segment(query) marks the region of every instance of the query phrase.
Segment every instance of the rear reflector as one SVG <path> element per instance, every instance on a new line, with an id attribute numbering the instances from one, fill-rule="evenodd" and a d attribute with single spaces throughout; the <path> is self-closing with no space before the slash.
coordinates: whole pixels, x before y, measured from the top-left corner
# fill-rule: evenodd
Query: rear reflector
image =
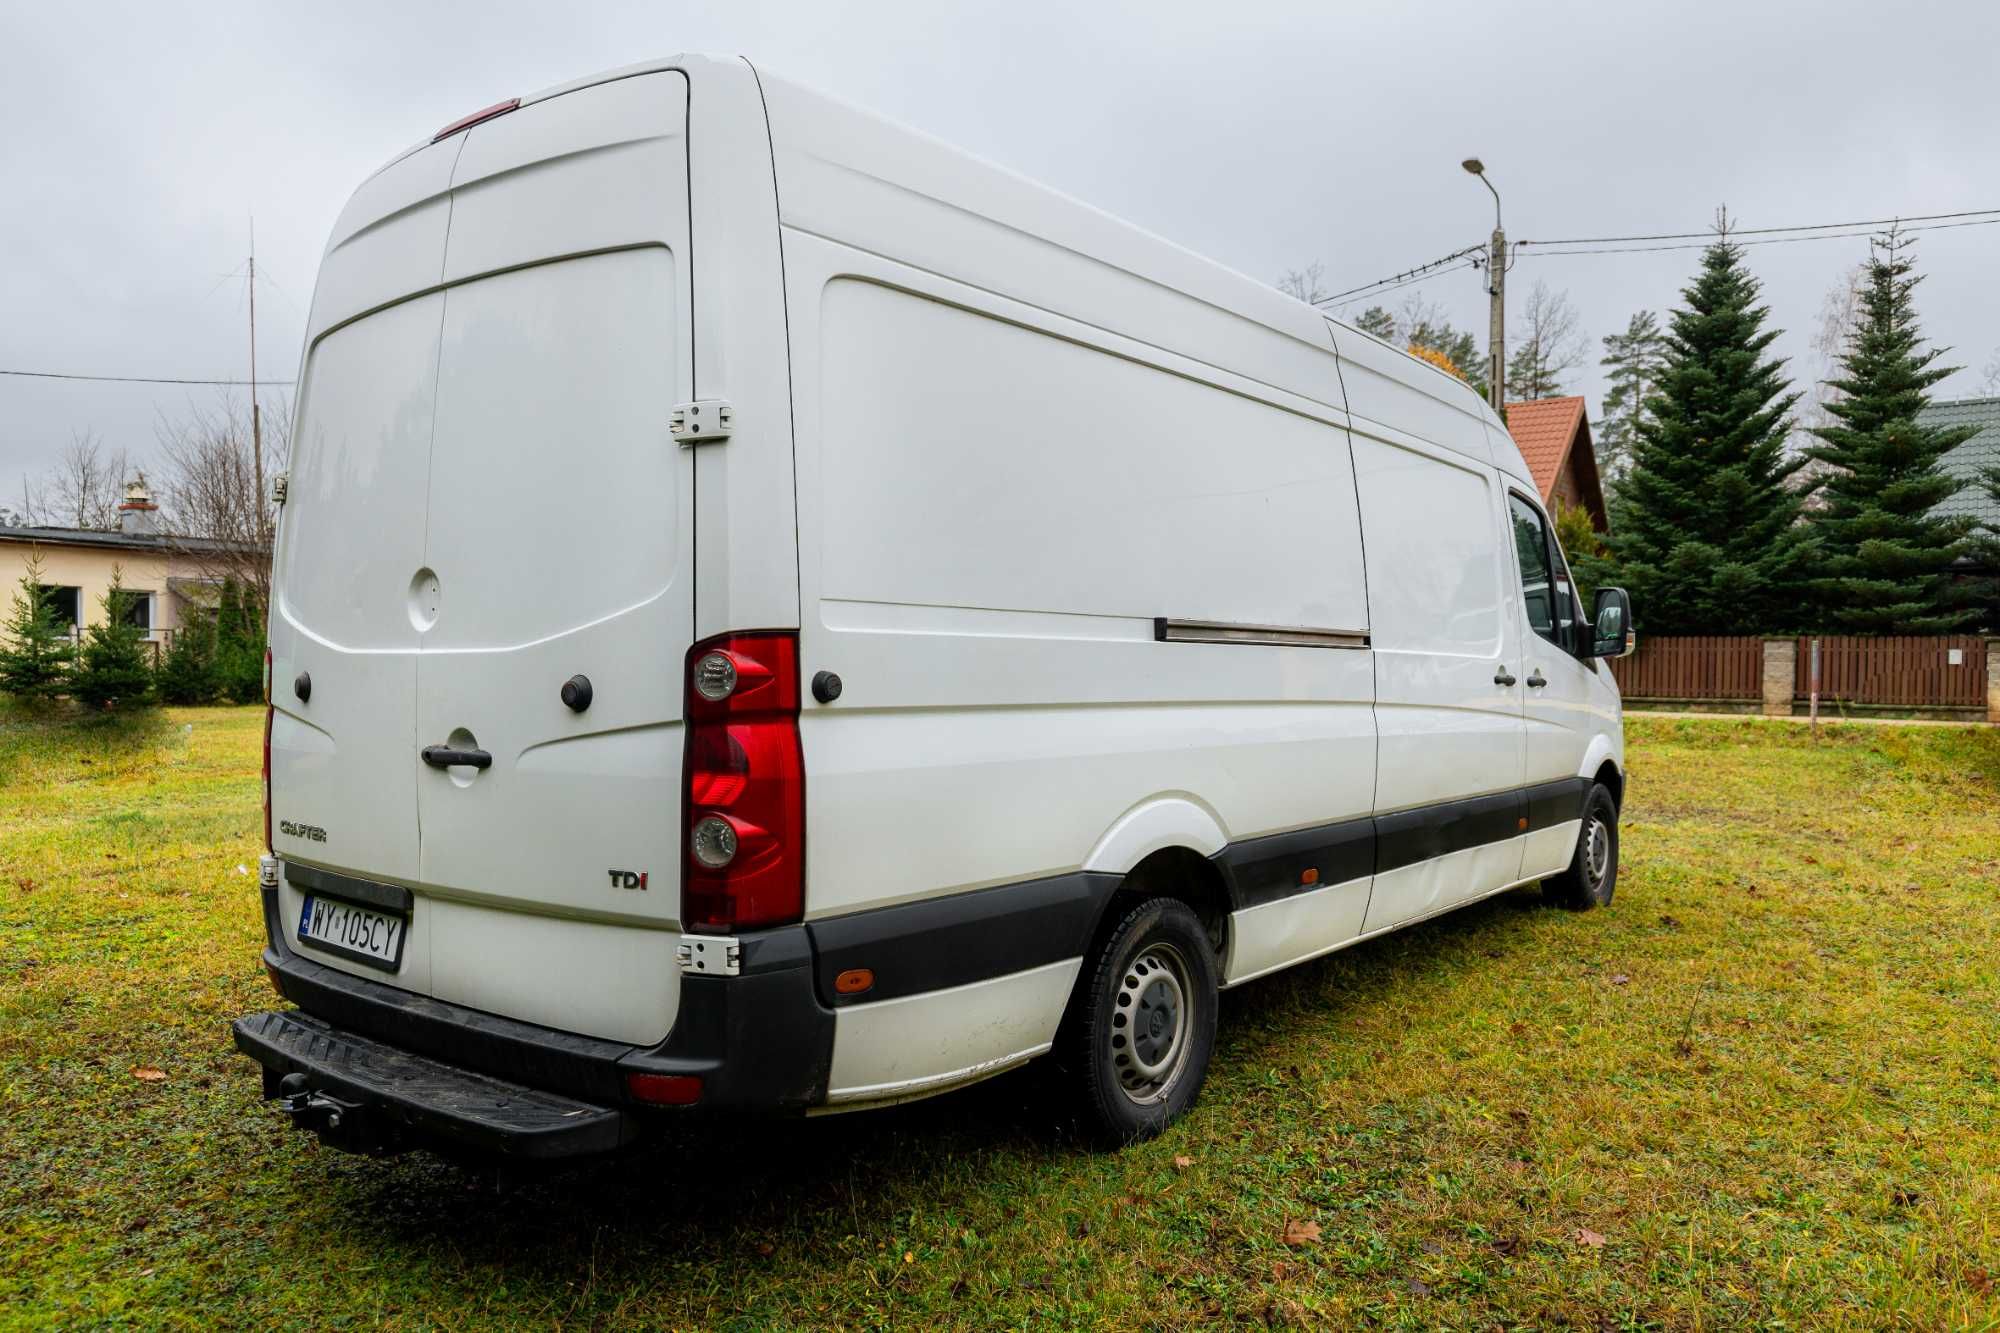
<path id="1" fill-rule="evenodd" d="M 627 1075 L 626 1083 L 629 1094 L 636 1100 L 652 1104 L 684 1106 L 698 1104 L 702 1091 L 702 1078 L 696 1075 L 670 1075 L 634 1072 Z"/>
<path id="2" fill-rule="evenodd" d="M 438 142 L 484 121 L 509 113 L 519 107 L 521 100 L 517 97 L 497 103 L 451 123 L 435 134 L 432 143 Z"/>

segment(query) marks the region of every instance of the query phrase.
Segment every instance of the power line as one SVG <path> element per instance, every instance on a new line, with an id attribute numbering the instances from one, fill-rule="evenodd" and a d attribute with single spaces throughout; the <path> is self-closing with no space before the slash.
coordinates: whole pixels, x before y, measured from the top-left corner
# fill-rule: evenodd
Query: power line
<path id="1" fill-rule="evenodd" d="M 1517 250 L 1517 257 L 1550 257 L 1566 255 L 1611 255 L 1699 249 L 1706 249 L 1716 243 L 1716 235 L 1711 233 L 1705 241 L 1676 244 L 1589 248 Z M 1730 232 L 1731 243 L 1740 247 L 1854 238 L 1877 234 L 1874 224 L 1843 224 L 1862 226 L 1862 230 L 1855 230 L 1769 237 L 1763 239 L 1737 242 L 1732 239 L 1738 233 Z M 1936 223 L 1899 228 L 1904 234 L 1943 229 L 2000 224 L 2000 215 L 1964 221 Z M 1527 246 L 1530 242 L 1519 242 L 1517 246 Z"/>
<path id="2" fill-rule="evenodd" d="M 1328 296 L 1317 298 L 1310 303 L 1316 306 L 1326 306 L 1345 302 L 1366 294 L 1375 294 L 1377 289 L 1388 291 L 1431 277 L 1473 254 L 1483 251 L 1487 247 L 1482 243 L 1461 249 L 1393 275 Z"/>
<path id="3" fill-rule="evenodd" d="M 248 386 L 252 381 L 237 379 L 217 379 L 127 376 L 39 371 L 15 369 L 0 369 L 0 375 L 58 380 L 208 386 Z M 264 379 L 256 382 L 262 385 L 292 385 L 297 381 Z"/>
<path id="4" fill-rule="evenodd" d="M 1731 229 L 1730 235 L 1764 235 L 1792 232 L 1817 231 L 1851 228 L 1872 228 L 1903 223 L 1935 222 L 1952 219 L 1993 216 L 2000 213 L 2000 209 L 1981 209 L 1929 215 L 1906 215 L 1901 217 L 1816 224 L 1800 224 L 1759 228 Z M 1605 237 L 1566 238 L 1554 240 L 1514 242 L 1520 246 L 1589 245 L 1678 240 L 1705 240 L 1712 244 L 1714 233 L 1710 231 Z"/>

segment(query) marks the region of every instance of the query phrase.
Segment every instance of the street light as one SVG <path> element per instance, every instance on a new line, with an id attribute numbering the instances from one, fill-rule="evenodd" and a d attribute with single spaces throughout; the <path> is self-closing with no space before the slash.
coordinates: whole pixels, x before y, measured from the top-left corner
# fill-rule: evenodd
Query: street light
<path id="1" fill-rule="evenodd" d="M 1462 161 L 1462 169 L 1479 178 L 1493 196 L 1495 204 L 1495 225 L 1491 238 L 1488 263 L 1490 308 L 1489 345 L 1489 399 L 1496 412 L 1504 411 L 1505 335 L 1504 322 L 1504 283 L 1506 268 L 1506 243 L 1501 221 L 1501 201 L 1497 190 L 1485 173 L 1483 162 L 1476 156 Z"/>

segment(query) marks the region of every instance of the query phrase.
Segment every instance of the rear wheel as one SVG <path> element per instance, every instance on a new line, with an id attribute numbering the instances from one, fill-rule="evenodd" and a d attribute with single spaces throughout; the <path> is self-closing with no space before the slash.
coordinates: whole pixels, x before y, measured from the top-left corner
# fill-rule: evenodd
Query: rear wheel
<path id="1" fill-rule="evenodd" d="M 1594 783 L 1586 799 L 1577 846 L 1570 866 L 1560 874 L 1544 881 L 1544 892 L 1555 904 L 1573 910 L 1585 910 L 1609 905 L 1614 895 L 1618 869 L 1617 805 L 1606 785 Z"/>
<path id="2" fill-rule="evenodd" d="M 1200 921 L 1189 907 L 1176 899 L 1154 898 L 1135 905 L 1121 918 L 1086 965 L 1089 969 L 1065 1038 L 1065 1063 L 1094 1135 L 1113 1147 L 1156 1136 L 1192 1103 L 1205 1077 L 1214 1044 L 1218 1004 L 1215 955 Z"/>

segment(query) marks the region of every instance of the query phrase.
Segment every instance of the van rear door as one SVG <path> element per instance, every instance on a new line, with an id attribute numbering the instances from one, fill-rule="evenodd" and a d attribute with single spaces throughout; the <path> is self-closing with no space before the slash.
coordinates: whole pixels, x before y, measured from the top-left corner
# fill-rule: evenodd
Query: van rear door
<path id="1" fill-rule="evenodd" d="M 487 767 L 422 763 L 416 775 L 421 887 L 427 906 L 432 994 L 438 998 L 610 1039 L 656 1042 L 672 1025 L 678 988 L 673 952 L 679 907 L 682 663 L 693 633 L 692 455 L 668 434 L 671 411 L 691 387 L 685 78 L 670 72 L 613 81 L 534 104 L 473 128 L 454 174 L 422 564 L 436 591 L 416 665 L 416 748 L 442 746 L 491 756 Z"/>
<path id="2" fill-rule="evenodd" d="M 313 323 L 330 330 L 309 346 L 303 369 L 286 507 L 279 534 L 269 632 L 273 658 L 271 759 L 273 846 L 285 858 L 407 884 L 418 875 L 414 698 L 419 631 L 410 614 L 411 578 L 423 563 L 437 339 L 445 299 L 439 292 L 398 300 L 436 285 L 444 253 L 451 170 L 460 145 L 449 141 L 418 151 L 385 168 L 358 190 L 335 228 L 315 289 Z M 422 956 L 407 956 L 397 982 L 421 990 L 427 983 Z M 295 923 L 299 902 L 287 899 L 286 921 Z"/>

